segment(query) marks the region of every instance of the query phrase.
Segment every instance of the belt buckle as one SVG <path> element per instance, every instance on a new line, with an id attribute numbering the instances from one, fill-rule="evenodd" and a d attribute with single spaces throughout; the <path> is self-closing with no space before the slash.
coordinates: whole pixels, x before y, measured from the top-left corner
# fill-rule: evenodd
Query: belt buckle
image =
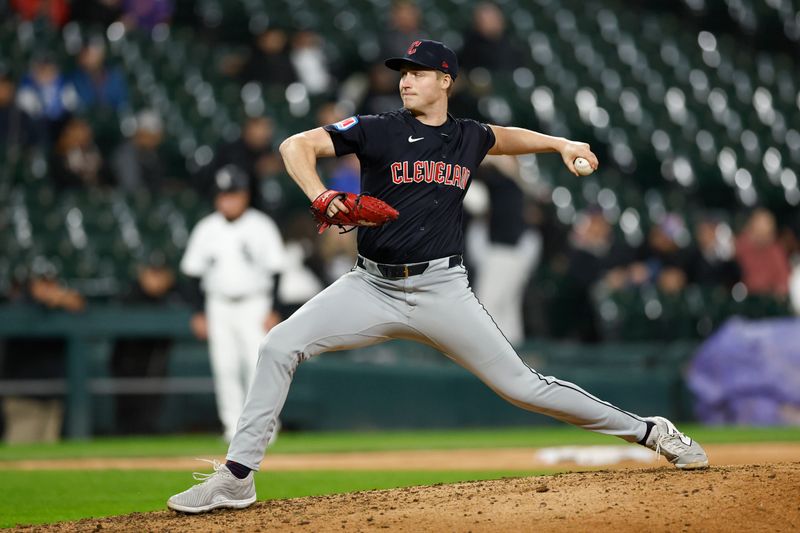
<path id="1" fill-rule="evenodd" d="M 407 263 L 405 266 L 404 264 L 404 271 L 403 269 L 404 276 L 405 278 L 409 277 L 409 271 Z"/>

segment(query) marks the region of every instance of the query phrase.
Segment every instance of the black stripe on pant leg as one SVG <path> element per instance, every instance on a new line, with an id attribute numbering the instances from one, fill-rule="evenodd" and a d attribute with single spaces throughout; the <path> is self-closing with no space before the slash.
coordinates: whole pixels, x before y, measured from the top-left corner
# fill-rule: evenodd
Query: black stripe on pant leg
<path id="1" fill-rule="evenodd" d="M 508 340 L 491 315 L 477 296 L 471 286 L 468 279 L 467 285 L 469 290 L 500 333 L 512 349 L 514 353 L 530 372 L 537 376 L 538 379 L 545 382 L 548 386 L 554 384 L 581 394 L 586 397 L 596 402 L 611 408 L 632 418 L 640 422 L 647 423 L 641 418 L 618 407 L 608 402 L 606 402 L 592 396 L 583 390 L 575 388 L 560 382 L 555 377 L 553 382 L 547 381 L 540 373 L 531 368 L 517 352 L 512 343 Z"/>

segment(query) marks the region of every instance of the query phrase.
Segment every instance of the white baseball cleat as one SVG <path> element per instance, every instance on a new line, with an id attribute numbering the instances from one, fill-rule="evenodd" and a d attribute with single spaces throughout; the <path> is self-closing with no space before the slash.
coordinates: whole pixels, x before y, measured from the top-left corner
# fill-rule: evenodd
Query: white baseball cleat
<path id="1" fill-rule="evenodd" d="M 213 465 L 214 473 L 208 474 L 197 472 L 193 473 L 193 479 L 203 482 L 169 498 L 166 506 L 176 511 L 193 514 L 206 512 L 220 508 L 226 508 L 243 509 L 253 504 L 256 500 L 256 495 L 254 481 L 254 472 L 250 472 L 244 479 L 237 479 L 225 465 L 215 461 L 208 461 Z"/>
<path id="2" fill-rule="evenodd" d="M 678 468 L 688 470 L 708 468 L 708 457 L 700 444 L 679 431 L 670 421 L 665 418 L 656 416 L 645 419 L 655 424 L 644 446 L 654 450 L 666 458 Z"/>

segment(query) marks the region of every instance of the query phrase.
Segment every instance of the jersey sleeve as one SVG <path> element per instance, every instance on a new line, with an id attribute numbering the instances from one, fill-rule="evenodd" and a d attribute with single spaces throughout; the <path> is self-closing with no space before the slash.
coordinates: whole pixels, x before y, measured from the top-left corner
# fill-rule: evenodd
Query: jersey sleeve
<path id="1" fill-rule="evenodd" d="M 491 127 L 487 124 L 475 122 L 479 129 L 479 144 L 481 152 L 481 160 L 485 157 L 494 145 L 496 141 L 494 133 Z"/>
<path id="2" fill-rule="evenodd" d="M 208 263 L 207 259 L 208 251 L 204 243 L 203 235 L 206 225 L 201 222 L 191 232 L 186 249 L 180 263 L 180 271 L 187 276 L 196 277 L 202 277 L 205 273 L 206 267 Z"/>
<path id="3" fill-rule="evenodd" d="M 354 153 L 360 156 L 367 156 L 373 151 L 376 141 L 370 133 L 374 131 L 374 127 L 379 118 L 373 115 L 355 115 L 333 124 L 327 125 L 323 127 L 330 135 L 334 145 L 336 157 Z"/>

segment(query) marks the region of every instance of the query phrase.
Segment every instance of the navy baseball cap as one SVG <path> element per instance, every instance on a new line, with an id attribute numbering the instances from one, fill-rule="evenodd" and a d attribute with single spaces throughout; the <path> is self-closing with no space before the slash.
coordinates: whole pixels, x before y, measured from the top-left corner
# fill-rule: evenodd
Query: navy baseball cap
<path id="1" fill-rule="evenodd" d="M 404 56 L 386 59 L 385 64 L 388 68 L 398 71 L 405 67 L 422 67 L 440 71 L 449 74 L 454 80 L 457 76 L 458 70 L 458 62 L 456 54 L 449 48 L 441 42 L 429 40 L 417 40 L 411 43 Z"/>
<path id="2" fill-rule="evenodd" d="M 215 190 L 218 193 L 232 192 L 244 190 L 249 190 L 249 177 L 242 169 L 235 165 L 229 164 L 219 169 L 216 173 L 214 179 Z"/>

